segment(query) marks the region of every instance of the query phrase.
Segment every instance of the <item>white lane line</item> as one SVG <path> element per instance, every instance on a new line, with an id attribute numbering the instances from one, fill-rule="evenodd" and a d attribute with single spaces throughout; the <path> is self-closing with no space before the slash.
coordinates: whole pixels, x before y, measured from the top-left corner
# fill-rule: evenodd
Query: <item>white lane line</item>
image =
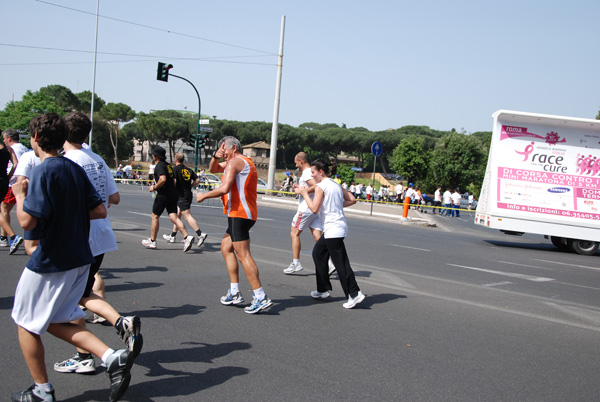
<path id="1" fill-rule="evenodd" d="M 431 250 L 427 249 L 420 248 L 407 246 L 392 244 L 388 244 L 391 246 L 403 248 L 413 249 L 415 250 L 431 252 Z"/>
<path id="2" fill-rule="evenodd" d="M 548 268 L 535 266 L 523 264 L 516 263 L 503 261 L 497 261 L 500 263 L 504 264 L 520 266 L 524 267 L 540 269 L 544 270 L 548 270 L 553 271 L 553 269 L 552 268 Z"/>
<path id="3" fill-rule="evenodd" d="M 522 279 L 535 282 L 544 282 L 553 281 L 556 279 L 550 278 L 533 276 L 516 273 L 497 271 L 487 269 L 472 267 L 465 266 L 452 264 L 448 264 L 446 265 L 462 268 L 483 272 L 499 275 Z"/>
<path id="4" fill-rule="evenodd" d="M 501 286 L 511 284 L 513 283 L 508 281 L 502 281 L 504 282 L 491 283 L 483 285 L 485 287 L 492 287 Z"/>
<path id="5" fill-rule="evenodd" d="M 537 259 L 533 260 L 548 263 L 561 265 L 579 268 L 582 268 L 591 270 L 600 271 L 600 268 L 591 267 L 582 265 L 573 264 L 547 260 Z"/>

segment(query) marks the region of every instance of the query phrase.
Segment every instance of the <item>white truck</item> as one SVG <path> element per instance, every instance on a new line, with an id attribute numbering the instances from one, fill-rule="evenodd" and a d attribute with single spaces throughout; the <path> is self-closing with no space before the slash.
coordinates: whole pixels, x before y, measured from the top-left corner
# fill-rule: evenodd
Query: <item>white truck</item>
<path id="1" fill-rule="evenodd" d="M 555 246 L 562 250 L 570 250 L 583 255 L 593 255 L 598 251 L 600 240 L 600 120 L 587 119 L 500 110 L 493 114 L 493 131 L 488 162 L 475 217 L 475 223 L 513 235 L 528 233 L 540 234 L 550 239 Z"/>

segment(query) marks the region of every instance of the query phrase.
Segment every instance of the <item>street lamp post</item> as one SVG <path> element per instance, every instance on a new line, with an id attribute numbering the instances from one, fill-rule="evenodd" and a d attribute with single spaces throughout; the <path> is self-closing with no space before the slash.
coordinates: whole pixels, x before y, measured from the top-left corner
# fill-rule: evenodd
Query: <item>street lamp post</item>
<path id="1" fill-rule="evenodd" d="M 201 106 L 201 99 L 198 91 L 192 82 L 185 78 L 174 74 L 169 74 L 170 76 L 178 78 L 183 80 L 189 83 L 193 88 L 197 94 L 199 106 L 198 109 L 197 130 L 195 138 L 195 156 L 194 171 L 198 172 L 198 150 L 199 152 L 198 144 L 200 133 Z"/>

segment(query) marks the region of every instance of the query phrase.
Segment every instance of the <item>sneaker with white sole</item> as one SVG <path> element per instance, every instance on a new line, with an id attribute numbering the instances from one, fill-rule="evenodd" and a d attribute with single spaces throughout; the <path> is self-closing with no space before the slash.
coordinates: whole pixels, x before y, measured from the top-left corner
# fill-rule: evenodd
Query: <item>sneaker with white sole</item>
<path id="1" fill-rule="evenodd" d="M 121 316 L 117 321 L 115 325 L 118 334 L 127 347 L 132 352 L 134 360 L 139 355 L 143 345 L 143 338 L 140 332 L 141 328 L 141 319 L 137 316 Z"/>
<path id="2" fill-rule="evenodd" d="M 103 317 L 95 313 L 94 312 L 93 317 L 91 320 L 89 320 L 90 323 L 99 324 L 106 322 L 106 319 Z"/>
<path id="3" fill-rule="evenodd" d="M 189 251 L 191 248 L 196 237 L 189 235 L 185 237 L 185 238 L 183 250 L 185 252 Z"/>
<path id="4" fill-rule="evenodd" d="M 170 243 L 174 243 L 176 239 L 175 237 L 170 234 L 163 234 L 163 239 Z"/>
<path id="5" fill-rule="evenodd" d="M 249 314 L 254 314 L 259 312 L 269 307 L 273 304 L 271 300 L 265 294 L 265 297 L 261 300 L 259 300 L 255 297 L 253 297 L 253 300 L 250 306 L 244 308 L 244 311 Z"/>
<path id="6" fill-rule="evenodd" d="M 303 270 L 303 268 L 300 262 L 298 264 L 294 264 L 294 262 L 292 262 L 287 268 L 283 270 L 284 273 L 289 275 Z"/>
<path id="7" fill-rule="evenodd" d="M 227 294 L 224 296 L 220 298 L 220 302 L 224 305 L 235 305 L 240 304 L 244 302 L 244 300 L 241 294 L 241 292 L 234 294 L 231 293 L 231 289 L 228 289 Z"/>
<path id="8" fill-rule="evenodd" d="M 357 296 L 353 299 L 350 295 L 348 298 L 348 302 L 344 303 L 343 307 L 347 309 L 351 309 L 355 307 L 356 305 L 360 303 L 365 299 L 365 295 L 360 291 L 359 290 Z"/>
<path id="9" fill-rule="evenodd" d="M 152 249 L 156 249 L 156 241 L 153 241 L 149 238 L 147 239 L 142 240 L 142 245 L 143 245 L 147 248 Z"/>
<path id="10" fill-rule="evenodd" d="M 17 393 L 12 394 L 11 399 L 12 402 L 52 402 L 56 401 L 55 397 L 55 393 L 54 389 L 48 392 L 44 391 L 38 386 L 34 383 L 31 387 L 24 391 Z"/>
<path id="11" fill-rule="evenodd" d="M 11 255 L 15 253 L 23 242 L 24 241 L 22 237 L 18 235 L 15 235 L 14 239 L 9 239 L 10 248 L 9 249 L 9 255 Z"/>
<path id="12" fill-rule="evenodd" d="M 6 237 L 0 237 L 0 247 L 8 247 L 9 245 L 8 238 Z"/>
<path id="13" fill-rule="evenodd" d="M 329 291 L 322 292 L 318 292 L 316 289 L 315 291 L 311 291 L 311 297 L 315 298 L 316 299 L 324 299 L 330 297 L 330 295 Z"/>
<path id="14" fill-rule="evenodd" d="M 207 237 L 207 235 L 206 233 L 202 233 L 198 238 L 197 247 L 201 247 L 204 243 Z"/>
<path id="15" fill-rule="evenodd" d="M 65 373 L 75 373 L 84 374 L 95 373 L 96 369 L 93 355 L 86 359 L 82 359 L 77 353 L 76 355 L 66 360 L 54 364 L 54 370 L 58 372 Z"/>
<path id="16" fill-rule="evenodd" d="M 116 351 L 108 357 L 105 365 L 106 367 L 106 372 L 110 380 L 110 401 L 118 401 L 125 393 L 129 385 L 131 378 L 130 370 L 134 361 L 133 354 L 127 349 L 122 349 Z"/>
<path id="17" fill-rule="evenodd" d="M 328 265 L 329 269 L 328 274 L 331 275 L 336 271 L 336 268 L 331 259 L 328 260 Z"/>

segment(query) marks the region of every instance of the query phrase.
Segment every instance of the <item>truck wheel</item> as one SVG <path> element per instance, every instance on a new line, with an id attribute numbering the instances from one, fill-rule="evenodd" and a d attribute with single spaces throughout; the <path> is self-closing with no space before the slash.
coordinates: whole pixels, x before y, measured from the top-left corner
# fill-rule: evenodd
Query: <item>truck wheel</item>
<path id="1" fill-rule="evenodd" d="M 593 255 L 597 252 L 599 247 L 599 243 L 597 242 L 583 240 L 573 239 L 568 239 L 568 245 L 571 250 L 578 254 L 583 255 Z"/>
<path id="2" fill-rule="evenodd" d="M 570 247 L 569 246 L 566 238 L 551 236 L 550 239 L 553 245 L 557 248 L 562 251 L 568 251 Z"/>

